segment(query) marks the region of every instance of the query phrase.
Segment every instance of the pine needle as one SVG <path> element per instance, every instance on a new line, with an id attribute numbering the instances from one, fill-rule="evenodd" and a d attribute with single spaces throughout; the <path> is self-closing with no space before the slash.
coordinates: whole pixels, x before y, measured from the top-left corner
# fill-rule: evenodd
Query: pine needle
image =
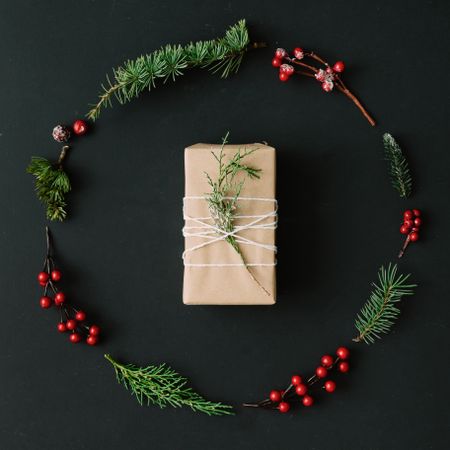
<path id="1" fill-rule="evenodd" d="M 399 193 L 401 198 L 407 198 L 410 196 L 412 189 L 412 180 L 407 161 L 400 147 L 391 134 L 385 133 L 383 136 L 383 141 L 385 153 L 385 159 L 390 163 L 389 173 L 392 185 Z"/>
<path id="2" fill-rule="evenodd" d="M 194 411 L 204 413 L 211 416 L 228 415 L 233 415 L 232 407 L 219 402 L 212 402 L 205 399 L 189 387 L 187 387 L 188 380 L 166 365 L 165 364 L 155 365 L 151 365 L 143 368 L 130 364 L 125 365 L 117 362 L 107 353 L 105 357 L 113 366 L 119 383 L 124 385 L 138 401 L 140 405 L 146 404 L 147 406 L 152 404 L 163 408 L 167 406 L 176 407 L 188 406 Z"/>
<path id="3" fill-rule="evenodd" d="M 355 324 L 359 334 L 353 339 L 356 343 L 363 341 L 367 344 L 374 343 L 376 339 L 381 339 L 381 334 L 389 332 L 401 311 L 395 306 L 401 300 L 403 296 L 413 295 L 413 289 L 417 286 L 414 284 L 405 284 L 410 275 L 397 275 L 397 265 L 393 265 L 389 264 L 387 268 L 381 267 L 378 274 L 378 284 L 373 283 L 374 288 L 369 298 L 362 308 L 356 319 Z"/>

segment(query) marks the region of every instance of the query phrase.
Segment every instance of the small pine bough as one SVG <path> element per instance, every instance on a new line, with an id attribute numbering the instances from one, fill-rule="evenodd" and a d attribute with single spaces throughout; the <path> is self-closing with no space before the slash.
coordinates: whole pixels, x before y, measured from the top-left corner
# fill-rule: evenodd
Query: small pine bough
<path id="1" fill-rule="evenodd" d="M 412 295 L 416 285 L 407 283 L 409 275 L 397 274 L 397 266 L 389 264 L 387 268 L 381 267 L 378 273 L 378 283 L 373 283 L 373 289 L 369 298 L 363 306 L 355 321 L 355 326 L 358 333 L 352 342 L 371 344 L 390 331 L 400 313 L 397 305 L 404 296 Z M 267 398 L 257 403 L 243 403 L 244 407 L 260 408 L 280 411 L 280 413 L 287 413 L 293 407 L 300 405 L 307 407 L 313 406 L 316 396 L 322 391 L 331 394 L 337 389 L 336 378 L 350 371 L 349 359 L 351 354 L 348 348 L 341 346 L 336 351 L 335 357 L 328 354 L 323 355 L 313 374 L 307 377 L 296 374 L 291 377 L 290 384 L 283 390 L 273 389 Z"/>
<path id="2" fill-rule="evenodd" d="M 353 102 L 370 124 L 375 127 L 375 121 L 367 111 L 358 99 L 348 88 L 342 80 L 341 75 L 345 68 L 344 61 L 338 61 L 332 66 L 317 54 L 311 51 L 308 52 L 297 46 L 293 51 L 291 55 L 283 48 L 277 48 L 272 61 L 272 66 L 279 69 L 279 77 L 280 81 L 285 82 L 294 74 L 310 77 L 316 79 L 321 85 L 324 92 L 331 92 L 335 87 Z M 296 71 L 295 67 L 300 69 Z M 317 64 L 321 65 L 318 68 Z"/>

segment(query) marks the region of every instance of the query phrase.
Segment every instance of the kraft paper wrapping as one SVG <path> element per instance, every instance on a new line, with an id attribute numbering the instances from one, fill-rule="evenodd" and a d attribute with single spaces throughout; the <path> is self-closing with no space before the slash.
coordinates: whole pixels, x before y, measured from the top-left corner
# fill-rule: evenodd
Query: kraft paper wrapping
<path id="1" fill-rule="evenodd" d="M 186 264 L 241 264 L 242 260 L 239 255 L 228 242 L 221 240 L 185 254 L 184 269 L 183 302 L 190 305 L 270 305 L 275 303 L 276 293 L 276 273 L 275 266 L 276 256 L 274 251 L 246 244 L 238 244 L 247 263 L 270 264 L 266 266 L 249 267 L 256 280 L 271 294 L 269 295 L 252 279 L 245 266 L 211 267 L 193 267 Z M 222 145 L 196 144 L 185 149 L 185 188 L 184 211 L 186 226 L 199 225 L 188 218 L 210 217 L 206 199 L 188 199 L 187 197 L 203 196 L 211 191 L 205 175 L 206 172 L 215 180 L 218 174 L 218 164 L 211 152 L 219 153 Z M 261 169 L 260 179 L 252 179 L 241 173 L 244 184 L 240 197 L 251 197 L 275 199 L 276 164 L 275 149 L 264 144 L 249 144 L 245 145 L 226 145 L 224 149 L 227 160 L 239 150 L 257 148 L 254 152 L 246 157 L 243 161 L 246 165 Z M 239 200 L 236 213 L 242 215 L 265 215 L 275 209 L 276 203 L 261 201 Z M 240 235 L 260 243 L 275 245 L 275 229 L 249 229 L 241 231 Z M 202 237 L 185 236 L 185 249 L 189 249 L 205 241 Z M 236 219 L 235 225 L 247 224 L 249 219 Z M 269 223 L 274 221 L 274 217 L 267 217 L 260 223 Z"/>

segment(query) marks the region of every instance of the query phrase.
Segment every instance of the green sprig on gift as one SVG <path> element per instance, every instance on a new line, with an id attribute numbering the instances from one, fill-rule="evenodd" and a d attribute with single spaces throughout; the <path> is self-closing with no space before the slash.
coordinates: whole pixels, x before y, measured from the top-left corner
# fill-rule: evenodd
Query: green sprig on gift
<path id="1" fill-rule="evenodd" d="M 214 73 L 219 72 L 223 79 L 238 71 L 244 55 L 249 48 L 256 48 L 266 46 L 261 43 L 250 44 L 248 32 L 245 20 L 241 20 L 228 29 L 224 37 L 213 40 L 192 42 L 185 46 L 177 45 L 168 45 L 149 54 L 143 55 L 134 60 L 125 61 L 122 65 L 114 69 L 112 79 L 107 75 L 106 84 L 102 86 L 102 91 L 97 102 L 87 114 L 88 119 L 97 120 L 103 108 L 111 106 L 114 98 L 121 104 L 126 103 L 139 96 L 143 91 L 155 88 L 157 81 L 167 82 L 170 78 L 174 81 L 188 69 L 197 67 L 202 68 L 207 68 Z"/>
<path id="2" fill-rule="evenodd" d="M 201 412 L 210 416 L 229 415 L 234 414 L 231 406 L 218 402 L 212 402 L 205 399 L 191 388 L 187 386 L 188 380 L 172 369 L 165 364 L 157 365 L 152 365 L 145 367 L 139 367 L 132 364 L 122 364 L 113 359 L 108 353 L 104 356 L 113 366 L 119 383 L 124 385 L 135 397 L 140 404 L 156 405 L 162 408 L 169 406 L 177 408 L 184 406 L 190 407 L 194 412 Z"/>

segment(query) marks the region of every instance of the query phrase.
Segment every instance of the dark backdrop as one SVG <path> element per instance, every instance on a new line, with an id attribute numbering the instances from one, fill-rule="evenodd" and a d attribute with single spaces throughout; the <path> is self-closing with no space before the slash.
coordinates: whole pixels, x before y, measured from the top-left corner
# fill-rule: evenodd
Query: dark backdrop
<path id="1" fill-rule="evenodd" d="M 442 449 L 448 440 L 448 301 L 447 276 L 449 207 L 448 86 L 448 27 L 450 8 L 447 1 L 202 1 L 118 1 L 37 2 L 17 1 L 0 4 L 0 144 L 1 272 L 2 304 L 0 392 L 0 447 L 5 450 L 122 448 L 137 449 Z M 182 240 L 183 148 L 197 142 L 218 142 L 228 129 L 235 144 L 266 140 L 278 149 L 279 247 L 279 298 L 276 307 L 187 307 L 182 305 Z M 76 143 L 67 166 L 74 188 L 70 200 L 70 218 L 65 224 L 52 224 L 66 292 L 104 327 L 105 341 L 97 348 L 71 344 L 55 331 L 56 313 L 39 309 L 36 277 L 44 255 L 44 213 L 33 192 L 33 180 L 24 170 L 32 154 L 55 158 L 59 148 L 50 138 L 53 125 L 83 116 L 110 68 L 164 44 L 214 38 L 240 18 L 247 18 L 253 40 L 267 40 L 269 48 L 248 54 L 238 75 L 226 80 L 197 70 L 128 104 L 104 111 L 92 134 Z M 310 372 L 322 355 L 349 341 L 354 334 L 353 317 L 367 297 L 379 265 L 395 260 L 402 240 L 398 230 L 402 210 L 412 207 L 424 209 L 423 240 L 409 248 L 399 267 L 420 285 L 415 296 L 404 301 L 401 318 L 391 334 L 371 347 L 357 346 L 347 380 L 332 397 L 310 409 L 287 415 L 239 408 L 239 402 L 258 399 L 273 387 L 283 387 L 293 372 Z M 205 396 L 237 405 L 236 417 L 211 418 L 189 411 L 140 407 L 115 380 L 112 368 L 102 357 L 103 353 L 140 364 L 166 361 L 188 377 Z M 346 80 L 379 122 L 373 129 L 342 94 L 325 95 L 313 81 L 304 79 L 281 84 L 270 64 L 273 49 L 278 46 L 314 48 L 332 61 L 343 59 L 347 64 Z M 416 184 L 413 198 L 401 201 L 388 182 L 381 140 L 382 132 L 392 131 L 407 152 Z"/>

